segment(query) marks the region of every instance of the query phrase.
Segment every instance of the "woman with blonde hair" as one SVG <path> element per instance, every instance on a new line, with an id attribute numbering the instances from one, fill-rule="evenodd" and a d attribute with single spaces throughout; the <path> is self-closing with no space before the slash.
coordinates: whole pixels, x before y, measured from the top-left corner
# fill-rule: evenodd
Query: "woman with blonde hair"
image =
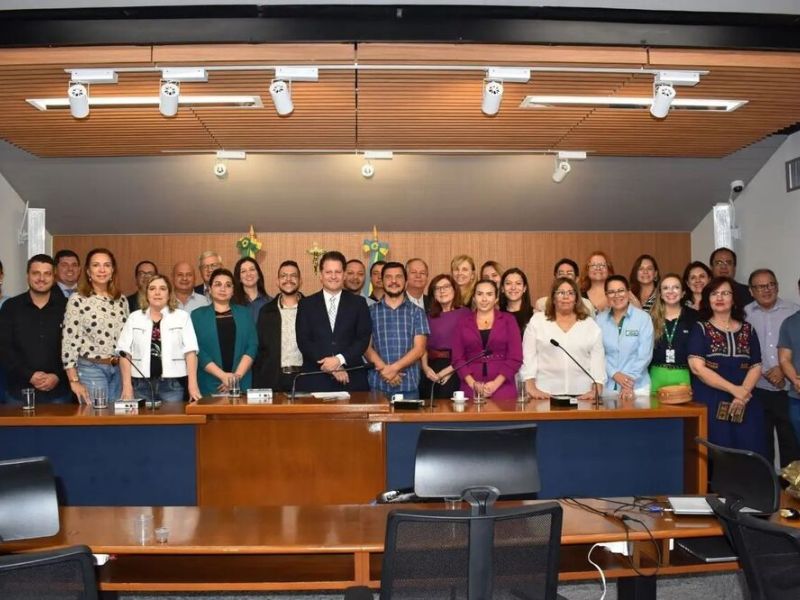
<path id="1" fill-rule="evenodd" d="M 122 295 L 119 285 L 116 260 L 111 251 L 104 248 L 94 248 L 87 254 L 76 292 L 68 300 L 63 324 L 62 359 L 71 390 L 81 404 L 91 404 L 90 389 L 103 389 L 111 401 L 120 398 L 121 384 L 116 347 L 117 340 L 129 315 L 129 305 L 126 297 Z"/>
<path id="2" fill-rule="evenodd" d="M 136 369 L 132 368 L 131 363 L 124 359 L 120 363 L 122 378 L 122 398 L 144 398 L 149 401 L 183 401 L 185 394 L 183 379 L 187 380 L 190 400 L 200 400 L 200 394 L 197 382 L 197 358 L 198 344 L 189 313 L 178 308 L 171 281 L 164 275 L 158 274 L 150 279 L 140 299 L 141 310 L 134 311 L 126 323 L 117 343 L 117 350 L 127 353 Z"/>
<path id="3" fill-rule="evenodd" d="M 453 258 L 451 262 L 451 274 L 458 286 L 463 305 L 467 308 L 471 306 L 476 279 L 476 267 L 474 259 L 470 255 L 462 254 Z"/>
<path id="4" fill-rule="evenodd" d="M 684 290 L 681 277 L 673 272 L 663 277 L 659 285 L 658 295 L 651 311 L 655 341 L 652 360 L 649 369 L 651 381 L 651 393 L 655 393 L 664 386 L 677 385 L 690 385 L 690 372 L 688 362 L 688 338 L 699 316 L 696 311 L 683 305 Z"/>
<path id="5" fill-rule="evenodd" d="M 605 291 L 605 282 L 608 277 L 615 274 L 613 266 L 607 255 L 601 251 L 596 251 L 590 254 L 584 266 L 580 289 L 583 297 L 587 298 L 595 308 L 597 314 L 608 308 L 608 300 Z"/>

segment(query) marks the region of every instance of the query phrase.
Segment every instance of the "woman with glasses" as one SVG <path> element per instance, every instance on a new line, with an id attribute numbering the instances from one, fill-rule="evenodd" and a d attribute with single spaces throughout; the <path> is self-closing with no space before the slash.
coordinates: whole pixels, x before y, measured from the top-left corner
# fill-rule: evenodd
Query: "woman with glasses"
<path id="1" fill-rule="evenodd" d="M 248 310 L 241 306 L 230 304 L 234 291 L 234 276 L 228 269 L 220 268 L 213 272 L 209 280 L 209 287 L 212 304 L 195 309 L 190 315 L 196 334 L 199 348 L 198 357 L 198 383 L 202 396 L 228 391 L 233 375 L 239 378 L 242 392 L 251 386 L 251 368 L 257 352 L 257 336 L 255 326 Z"/>
<path id="2" fill-rule="evenodd" d="M 527 277 L 523 271 L 517 268 L 511 268 L 503 273 L 499 286 L 500 290 L 500 295 L 499 306 L 501 311 L 511 313 L 515 318 L 519 327 L 521 334 L 525 329 L 533 314 Z"/>
<path id="3" fill-rule="evenodd" d="M 683 304 L 684 291 L 681 279 L 677 274 L 671 273 L 664 276 L 659 285 L 659 294 L 651 312 L 655 342 L 652 360 L 650 366 L 651 390 L 653 394 L 663 387 L 674 385 L 690 385 L 690 373 L 688 363 L 688 343 L 689 335 L 698 317 L 697 312 Z"/>
<path id="4" fill-rule="evenodd" d="M 236 262 L 234 269 L 234 292 L 232 303 L 238 305 L 248 307 L 254 323 L 257 322 L 260 309 L 272 299 L 266 292 L 263 273 L 255 258 L 245 257 Z"/>
<path id="5" fill-rule="evenodd" d="M 565 394 L 578 396 L 582 399 L 591 399 L 602 393 L 605 376 L 605 362 L 602 333 L 598 325 L 590 316 L 580 299 L 578 286 L 572 278 L 557 278 L 552 285 L 544 312 L 535 312 L 526 329 L 523 340 L 523 365 L 520 371 L 520 377 L 525 383 L 526 395 L 535 399 L 547 399 L 554 394 Z M 579 364 L 585 365 L 591 375 L 591 379 L 567 356 L 568 351 Z M 550 340 L 557 340 L 559 347 L 555 346 Z"/>
<path id="6" fill-rule="evenodd" d="M 462 307 L 460 293 L 455 281 L 449 274 L 440 274 L 433 278 L 428 287 L 428 296 L 432 299 L 428 317 L 430 332 L 426 344 L 426 351 L 421 360 L 423 375 L 420 384 L 420 398 L 430 398 L 432 389 L 436 398 L 451 398 L 453 394 L 460 386 L 460 379 L 452 367 L 452 348 L 454 331 L 459 320 L 471 312 L 466 308 Z"/>
<path id="7" fill-rule="evenodd" d="M 690 308 L 699 311 L 701 303 L 703 290 L 708 283 L 712 278 L 712 273 L 709 267 L 700 261 L 695 261 L 687 265 L 684 270 L 682 279 L 686 295 L 685 304 Z"/>
<path id="8" fill-rule="evenodd" d="M 631 302 L 636 306 L 649 313 L 655 303 L 658 294 L 659 274 L 659 269 L 655 258 L 647 254 L 643 254 L 636 259 L 632 267 L 629 279 L 631 283 Z"/>
<path id="9" fill-rule="evenodd" d="M 761 373 L 761 355 L 759 342 L 754 328 L 744 320 L 744 309 L 736 303 L 734 281 L 728 277 L 716 277 L 710 281 L 703 291 L 699 322 L 693 328 L 688 341 L 689 366 L 693 375 L 692 386 L 694 400 L 706 405 L 709 413 L 708 426 L 709 441 L 728 447 L 750 450 L 764 455 L 766 451 L 766 437 L 764 433 L 763 408 L 752 394 Z"/>
<path id="10" fill-rule="evenodd" d="M 472 301 L 472 297 L 476 279 L 476 268 L 474 259 L 467 255 L 460 255 L 453 258 L 451 262 L 451 274 L 457 285 L 462 302 L 464 306 L 469 307 Z"/>
<path id="11" fill-rule="evenodd" d="M 584 267 L 584 273 L 581 279 L 581 284 L 580 288 L 583 296 L 589 299 L 595 309 L 596 313 L 600 313 L 606 309 L 608 304 L 605 292 L 605 284 L 606 280 L 609 276 L 614 274 L 614 269 L 612 263 L 603 251 L 596 251 L 590 255 Z"/>
<path id="12" fill-rule="evenodd" d="M 596 320 L 602 331 L 606 362 L 606 378 L 605 389 L 619 394 L 622 400 L 631 400 L 637 395 L 650 395 L 650 380 L 647 368 L 651 360 L 653 349 L 653 325 L 649 314 L 631 304 L 627 279 L 621 275 L 612 275 L 605 281 L 605 291 L 608 299 L 609 309 L 598 315 Z"/>
<path id="13" fill-rule="evenodd" d="M 476 397 L 505 399 L 517 397 L 516 375 L 522 363 L 522 347 L 521 336 L 516 321 L 511 315 L 496 308 L 498 294 L 496 285 L 490 280 L 481 280 L 476 284 L 474 292 L 474 311 L 467 314 L 457 323 L 453 338 L 452 360 L 461 378 L 461 389 L 468 397 Z"/>

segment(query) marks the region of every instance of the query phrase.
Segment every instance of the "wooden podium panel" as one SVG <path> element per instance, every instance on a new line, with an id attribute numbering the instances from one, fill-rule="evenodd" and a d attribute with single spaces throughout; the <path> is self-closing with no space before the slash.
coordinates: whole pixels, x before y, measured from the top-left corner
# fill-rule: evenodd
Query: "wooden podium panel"
<path id="1" fill-rule="evenodd" d="M 369 502 L 384 489 L 386 477 L 383 424 L 370 421 L 370 415 L 388 410 L 387 402 L 365 395 L 350 401 L 327 402 L 299 399 L 291 403 L 276 398 L 276 404 L 249 404 L 239 401 L 232 403 L 227 399 L 207 399 L 187 408 L 187 412 L 205 413 L 207 424 L 197 429 L 197 497 L 199 506 L 274 505 L 319 505 Z"/>

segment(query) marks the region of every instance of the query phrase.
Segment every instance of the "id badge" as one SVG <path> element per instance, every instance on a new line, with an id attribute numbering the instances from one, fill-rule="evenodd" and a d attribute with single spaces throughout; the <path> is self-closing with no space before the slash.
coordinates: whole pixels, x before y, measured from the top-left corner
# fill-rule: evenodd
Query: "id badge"
<path id="1" fill-rule="evenodd" d="M 671 348 L 667 348 L 666 351 L 665 356 L 665 360 L 667 364 L 674 364 L 676 359 L 675 356 L 675 349 Z"/>

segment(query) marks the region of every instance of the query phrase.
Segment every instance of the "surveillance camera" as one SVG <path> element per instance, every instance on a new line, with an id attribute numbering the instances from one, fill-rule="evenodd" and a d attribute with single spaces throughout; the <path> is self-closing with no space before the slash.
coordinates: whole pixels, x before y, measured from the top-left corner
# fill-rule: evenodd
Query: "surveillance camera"
<path id="1" fill-rule="evenodd" d="M 741 180 L 733 180 L 730 185 L 732 193 L 734 193 L 738 194 L 742 192 L 745 186 L 744 182 Z"/>
<path id="2" fill-rule="evenodd" d="M 375 168 L 369 163 L 365 163 L 361 169 L 361 173 L 363 177 L 368 179 L 373 177 L 375 173 Z"/>
<path id="3" fill-rule="evenodd" d="M 228 170 L 226 164 L 222 162 L 216 162 L 213 169 L 215 176 L 221 179 L 226 177 Z"/>

